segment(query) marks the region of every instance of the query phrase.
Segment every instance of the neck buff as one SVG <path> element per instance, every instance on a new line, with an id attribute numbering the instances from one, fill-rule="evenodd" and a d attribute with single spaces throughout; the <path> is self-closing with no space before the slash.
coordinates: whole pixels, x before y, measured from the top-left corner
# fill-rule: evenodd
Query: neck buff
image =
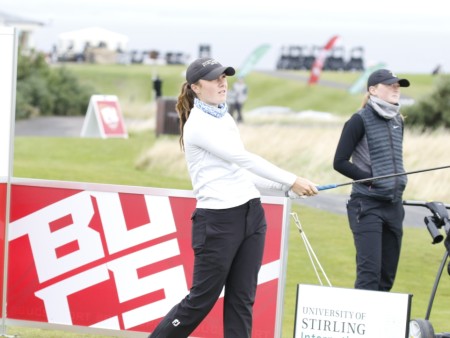
<path id="1" fill-rule="evenodd" d="M 227 113 L 228 109 L 227 104 L 225 103 L 219 104 L 219 106 L 217 107 L 211 106 L 196 98 L 194 100 L 194 106 L 206 113 L 217 118 L 221 118 L 222 117 Z"/>
<path id="2" fill-rule="evenodd" d="M 369 103 L 375 110 L 379 115 L 386 119 L 391 119 L 398 115 L 400 110 L 400 105 L 398 104 L 392 104 L 385 101 L 376 97 L 371 95 L 369 101 Z"/>

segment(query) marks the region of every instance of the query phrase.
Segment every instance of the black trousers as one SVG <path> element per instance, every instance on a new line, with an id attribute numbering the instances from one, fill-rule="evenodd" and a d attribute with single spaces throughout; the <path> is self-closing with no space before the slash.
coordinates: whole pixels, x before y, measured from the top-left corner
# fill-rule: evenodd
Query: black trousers
<path id="1" fill-rule="evenodd" d="M 356 251 L 356 275 L 355 288 L 362 289 L 384 291 L 390 291 L 394 283 L 400 255 L 403 231 L 402 225 L 405 213 L 403 205 L 401 200 L 396 202 L 382 201 L 367 197 L 351 197 L 347 204 L 347 212 L 351 230 L 353 234 Z"/>
<path id="2" fill-rule="evenodd" d="M 258 272 L 261 266 L 266 232 L 266 222 L 263 208 L 259 199 L 253 199 L 243 205 L 227 209 L 196 209 L 192 217 L 192 245 L 195 255 L 194 262 L 193 283 L 189 293 L 180 303 L 174 306 L 158 325 L 149 337 L 154 338 L 179 338 L 188 337 L 208 314 L 216 302 L 225 286 L 223 317 L 224 325 L 224 338 L 242 338 L 251 337 L 253 306 L 256 292 Z"/>

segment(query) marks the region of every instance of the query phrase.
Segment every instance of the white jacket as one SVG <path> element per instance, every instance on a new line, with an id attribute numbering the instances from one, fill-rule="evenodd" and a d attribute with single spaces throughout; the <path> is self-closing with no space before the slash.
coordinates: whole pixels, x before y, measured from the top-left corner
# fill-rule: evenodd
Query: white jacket
<path id="1" fill-rule="evenodd" d="M 296 179 L 296 175 L 286 171 L 272 164 L 259 156 L 246 151 L 240 137 L 239 131 L 233 118 L 228 113 L 220 118 L 213 117 L 194 106 L 184 127 L 183 136 L 185 151 L 185 156 L 194 191 L 197 201 L 197 208 L 220 209 L 233 207 L 244 204 L 249 200 L 260 196 L 259 189 L 288 191 Z"/>

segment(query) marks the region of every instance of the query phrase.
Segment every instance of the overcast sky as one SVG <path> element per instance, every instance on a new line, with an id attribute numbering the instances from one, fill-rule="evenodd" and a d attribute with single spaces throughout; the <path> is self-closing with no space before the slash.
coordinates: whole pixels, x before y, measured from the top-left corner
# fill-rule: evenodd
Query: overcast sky
<path id="1" fill-rule="evenodd" d="M 369 2 L 358 0 L 275 0 L 269 1 L 231 0 L 220 2 L 208 0 L 79 0 L 75 1 L 55 0 L 0 0 L 0 11 L 46 23 L 35 33 L 35 43 L 37 48 L 48 51 L 56 44 L 60 33 L 95 26 L 105 28 L 128 36 L 130 49 L 186 52 L 194 57 L 198 56 L 198 44 L 211 44 L 213 57 L 224 63 L 238 67 L 255 48 L 264 43 L 270 44 L 271 48 L 259 64 L 260 68 L 274 69 L 282 45 L 322 46 L 334 35 L 340 35 L 339 44 L 345 48 L 347 58 L 351 47 L 364 46 L 366 64 L 384 62 L 395 72 L 412 72 L 429 73 L 438 64 L 442 64 L 445 71 L 450 73 L 450 12 L 445 8 L 446 0 L 416 0 L 404 1 L 380 0 Z"/>

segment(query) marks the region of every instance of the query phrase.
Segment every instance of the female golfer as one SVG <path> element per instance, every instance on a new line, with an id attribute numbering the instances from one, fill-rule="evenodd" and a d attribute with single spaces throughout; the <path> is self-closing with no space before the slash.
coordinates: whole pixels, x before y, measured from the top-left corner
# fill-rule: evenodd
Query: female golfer
<path id="1" fill-rule="evenodd" d="M 180 118 L 180 146 L 184 150 L 188 168 L 197 202 L 195 210 L 192 215 L 192 246 L 195 254 L 192 286 L 188 295 L 170 310 L 149 337 L 156 338 L 179 338 L 188 337 L 212 309 L 224 287 L 224 338 L 245 338 L 251 336 L 252 326 L 252 312 L 257 284 L 257 277 L 262 261 L 266 229 L 266 222 L 258 188 L 278 190 L 306 196 L 312 196 L 318 193 L 314 183 L 281 169 L 260 157 L 247 151 L 242 143 L 235 121 L 227 111 L 226 99 L 227 95 L 227 77 L 235 74 L 233 67 L 225 67 L 212 58 L 199 58 L 189 65 L 176 107 Z"/>
<path id="2" fill-rule="evenodd" d="M 336 151 L 334 161 L 334 169 L 351 179 L 356 180 L 404 172 L 403 159 L 403 119 L 400 113 L 400 87 L 408 87 L 410 83 L 405 79 L 400 79 L 389 70 L 381 69 L 372 73 L 368 79 L 367 92 L 361 109 L 350 118 L 344 126 Z M 399 260 L 402 239 L 404 212 L 402 201 L 402 195 L 407 183 L 407 175 L 402 175 L 366 183 L 353 184 L 350 199 L 347 204 L 348 219 L 353 234 L 356 251 L 356 275 L 355 288 L 384 291 L 390 291 L 393 285 Z"/>

